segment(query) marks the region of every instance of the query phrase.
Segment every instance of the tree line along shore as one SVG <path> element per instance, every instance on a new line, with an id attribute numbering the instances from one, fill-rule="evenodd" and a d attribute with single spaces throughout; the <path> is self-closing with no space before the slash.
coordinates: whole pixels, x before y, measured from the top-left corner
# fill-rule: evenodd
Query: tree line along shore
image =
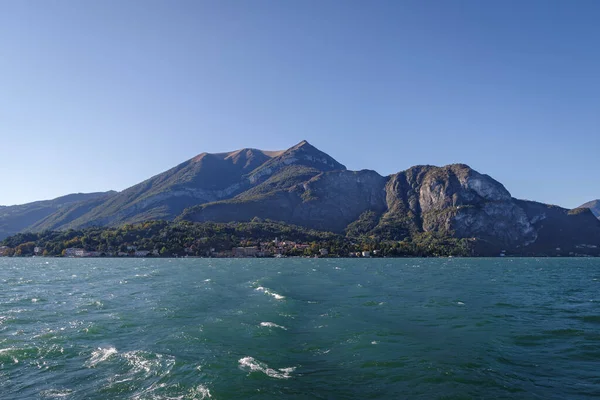
<path id="1" fill-rule="evenodd" d="M 255 220 L 251 222 L 229 223 L 204 223 L 153 221 L 116 227 L 93 227 L 77 230 L 69 230 L 20 233 L 7 238 L 0 243 L 0 256 L 97 257 L 278 257 L 286 256 L 325 257 L 358 257 L 469 256 L 475 255 L 472 240 L 454 238 L 437 233 L 420 233 L 398 240 L 389 240 L 371 236 L 331 233 L 278 222 Z"/>

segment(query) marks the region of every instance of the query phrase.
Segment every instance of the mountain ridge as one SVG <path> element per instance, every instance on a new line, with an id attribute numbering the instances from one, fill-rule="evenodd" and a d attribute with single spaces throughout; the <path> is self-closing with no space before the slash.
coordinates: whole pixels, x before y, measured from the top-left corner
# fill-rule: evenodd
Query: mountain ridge
<path id="1" fill-rule="evenodd" d="M 593 214 L 598 218 L 600 219 L 600 199 L 596 199 L 598 200 L 593 200 L 582 205 L 577 208 L 586 208 L 590 209 Z"/>
<path id="2" fill-rule="evenodd" d="M 22 228 L 33 230 L 83 228 L 93 226 L 116 226 L 153 220 L 174 220 L 196 222 L 247 222 L 259 218 L 352 236 L 368 236 L 378 240 L 402 240 L 417 234 L 431 232 L 452 237 L 476 240 L 489 255 L 507 248 L 523 253 L 554 254 L 559 247 L 575 251 L 578 246 L 600 246 L 600 222 L 588 209 L 580 208 L 573 210 L 515 199 L 501 183 L 465 164 L 452 164 L 444 166 L 418 165 L 385 177 L 372 170 L 350 171 L 342 164 L 306 141 L 302 141 L 286 150 L 269 151 L 247 148 L 221 153 L 202 153 L 166 171 L 117 193 L 113 192 L 73 203 L 47 214 Z M 567 237 L 560 232 L 570 232 Z"/>

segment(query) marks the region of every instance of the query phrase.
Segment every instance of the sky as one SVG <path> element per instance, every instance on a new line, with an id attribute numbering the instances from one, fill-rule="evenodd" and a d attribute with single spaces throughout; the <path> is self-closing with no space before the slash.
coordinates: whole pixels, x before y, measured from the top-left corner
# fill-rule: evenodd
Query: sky
<path id="1" fill-rule="evenodd" d="M 65 1 L 1 0 L 0 6 L 0 204 L 9 205 L 57 197 L 68 193 L 122 190 L 203 152 L 220 152 L 249 147 L 271 150 L 286 149 L 305 139 L 351 169 L 372 169 L 385 176 L 419 164 L 442 165 L 461 162 L 502 182 L 514 197 L 545 202 L 571 208 L 600 196 L 600 2 L 593 0 L 488 0 L 372 0 L 251 0 L 171 1 L 141 0 Z"/>

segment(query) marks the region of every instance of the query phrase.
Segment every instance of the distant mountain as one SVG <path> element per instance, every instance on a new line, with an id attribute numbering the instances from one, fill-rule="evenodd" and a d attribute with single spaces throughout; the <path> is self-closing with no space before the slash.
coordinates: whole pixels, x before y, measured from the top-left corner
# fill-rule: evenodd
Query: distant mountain
<path id="1" fill-rule="evenodd" d="M 544 204 L 514 199 L 502 184 L 464 164 L 456 164 L 440 167 L 426 165 L 413 167 L 389 176 L 382 176 L 371 170 L 350 171 L 334 159 L 303 140 L 288 150 L 278 151 L 264 151 L 250 148 L 227 153 L 210 154 L 203 153 L 169 170 L 118 193 L 103 194 L 78 200 L 30 217 L 12 228 L 12 232 L 25 229 L 34 230 L 80 228 L 91 226 L 112 226 L 158 219 L 200 222 L 226 222 L 260 220 L 274 220 L 309 228 L 343 234 L 350 238 L 368 237 L 374 240 L 400 241 L 428 232 L 456 238 L 467 238 L 473 242 L 479 254 L 497 254 L 503 250 L 514 254 L 559 255 L 600 253 L 600 221 L 586 208 L 571 210 Z"/>
<path id="2" fill-rule="evenodd" d="M 589 208 L 594 215 L 598 218 L 600 218 L 600 200 L 593 200 L 582 205 L 578 208 Z"/>
<path id="3" fill-rule="evenodd" d="M 55 213 L 61 213 L 65 209 L 82 202 L 93 201 L 104 201 L 116 192 L 102 192 L 83 194 L 82 193 L 66 195 L 52 200 L 39 201 L 20 205 L 0 207 L 0 240 L 6 237 L 25 230 L 36 230 L 36 225 L 46 218 Z"/>
<path id="4" fill-rule="evenodd" d="M 253 189 L 250 193 L 259 194 L 273 187 L 286 187 L 290 182 L 303 181 L 324 171 L 346 168 L 326 154 L 318 150 L 305 141 L 285 151 L 265 151 L 254 149 L 244 149 L 226 153 L 213 154 L 203 153 L 169 170 L 121 192 L 75 219 L 62 226 L 70 228 L 96 225 L 100 226 L 139 222 L 154 219 L 172 220 L 182 213 L 186 208 L 230 198 Z"/>

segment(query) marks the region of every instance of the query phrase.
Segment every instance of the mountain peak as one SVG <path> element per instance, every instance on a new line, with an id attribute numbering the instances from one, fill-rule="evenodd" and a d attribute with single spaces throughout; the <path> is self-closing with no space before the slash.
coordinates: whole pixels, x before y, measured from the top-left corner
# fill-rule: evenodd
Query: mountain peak
<path id="1" fill-rule="evenodd" d="M 578 207 L 579 208 L 589 208 L 596 217 L 600 219 L 600 199 L 598 199 L 586 203 Z"/>
<path id="2" fill-rule="evenodd" d="M 303 140 L 297 144 L 291 148 L 311 147 L 313 147 L 307 140 Z"/>
<path id="3" fill-rule="evenodd" d="M 308 163 L 313 164 L 324 171 L 335 170 L 346 170 L 346 167 L 324 152 L 318 149 L 305 140 L 302 141 L 280 154 L 277 158 L 289 160 L 285 164 L 292 162 L 310 162 Z"/>

